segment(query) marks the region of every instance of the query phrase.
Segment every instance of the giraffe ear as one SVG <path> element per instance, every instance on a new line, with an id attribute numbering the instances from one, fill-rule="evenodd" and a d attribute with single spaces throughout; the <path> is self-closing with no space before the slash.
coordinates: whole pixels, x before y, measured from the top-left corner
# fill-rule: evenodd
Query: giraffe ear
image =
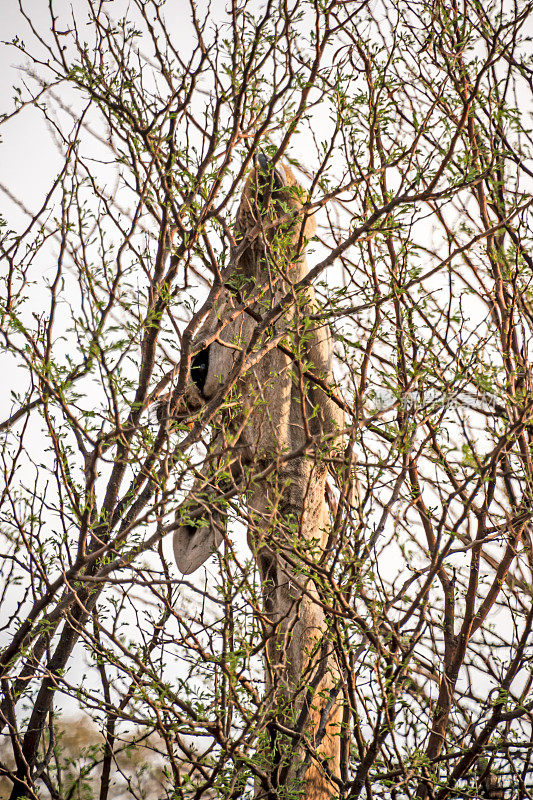
<path id="1" fill-rule="evenodd" d="M 199 521 L 199 524 L 188 524 L 180 526 L 174 533 L 173 544 L 175 559 L 179 570 L 185 575 L 189 575 L 205 563 L 208 559 L 219 547 L 224 537 L 224 531 L 226 523 L 225 517 L 219 514 L 212 513 L 208 519 Z"/>

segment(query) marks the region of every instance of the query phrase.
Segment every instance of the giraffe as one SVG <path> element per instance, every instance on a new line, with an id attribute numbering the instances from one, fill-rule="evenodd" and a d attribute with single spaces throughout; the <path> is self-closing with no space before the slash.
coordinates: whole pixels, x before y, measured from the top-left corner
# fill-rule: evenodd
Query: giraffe
<path id="1" fill-rule="evenodd" d="M 338 448 L 344 423 L 343 413 L 326 391 L 332 382 L 332 345 L 329 327 L 308 317 L 317 308 L 312 285 L 297 293 L 294 287 L 308 272 L 304 249 L 315 230 L 315 220 L 305 207 L 306 197 L 287 164 L 273 164 L 260 152 L 247 178 L 235 222 L 236 255 L 224 276 L 224 287 L 194 341 L 211 343 L 199 349 L 193 343 L 190 376 L 183 403 L 187 412 L 199 410 L 224 388 L 230 375 L 234 381 L 204 466 L 189 495 L 187 518 L 177 516 L 173 543 L 177 567 L 186 575 L 200 567 L 225 538 L 226 516 L 221 496 L 232 486 L 244 486 L 248 519 L 248 540 L 260 574 L 267 642 L 265 650 L 266 692 L 271 711 L 269 758 L 270 789 L 258 788 L 257 795 L 277 797 L 277 788 L 293 780 L 307 800 L 321 800 L 336 793 L 330 775 L 339 776 L 340 706 L 330 691 L 339 676 L 312 567 L 328 545 L 329 512 L 325 497 L 328 458 Z M 280 734 L 280 727 L 301 731 L 300 737 Z M 309 370 L 321 380 L 308 382 Z"/>

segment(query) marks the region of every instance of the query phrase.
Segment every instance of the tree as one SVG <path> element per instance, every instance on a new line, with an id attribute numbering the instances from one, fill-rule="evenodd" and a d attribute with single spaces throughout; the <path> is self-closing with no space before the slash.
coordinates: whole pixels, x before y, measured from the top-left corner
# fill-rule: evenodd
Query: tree
<path id="1" fill-rule="evenodd" d="M 10 43 L 25 66 L 11 108 L 1 120 L 7 135 L 25 117 L 36 127 L 35 144 L 55 143 L 54 177 L 43 196 L 23 196 L 11 185 L 2 238 L 3 290 L 1 331 L 6 367 L 16 366 L 8 410 L 3 423 L 3 561 L 1 687 L 2 767 L 12 798 L 111 796 L 122 766 L 117 754 L 148 741 L 165 766 L 159 789 L 126 779 L 128 796 L 211 797 L 311 796 L 305 776 L 319 770 L 332 797 L 527 797 L 531 790 L 532 740 L 530 686 L 532 463 L 530 140 L 526 110 L 533 87 L 528 33 L 532 5 L 514 3 L 275 1 L 188 6 L 179 22 L 170 3 L 136 0 L 131 6 L 87 0 L 70 9 L 52 0 L 33 11 L 18 3 L 18 36 Z M 248 244 L 233 223 L 244 184 L 260 155 L 273 166 L 290 164 L 304 190 L 295 217 L 316 217 L 318 233 L 306 247 L 310 270 L 287 306 L 299 321 L 278 340 L 274 326 L 254 352 L 259 364 L 269 347 L 282 348 L 303 399 L 319 384 L 304 347 L 312 331 L 329 325 L 334 335 L 334 383 L 321 386 L 344 415 L 344 429 L 314 441 L 309 462 L 328 464 L 326 547 L 303 547 L 296 517 L 278 515 L 273 531 L 324 615 L 317 646 L 330 648 L 327 686 L 305 673 L 286 697 L 283 720 L 267 681 L 270 632 L 261 597 L 264 586 L 241 530 L 251 521 L 246 501 L 257 482 L 279 478 L 281 462 L 298 455 L 284 446 L 268 466 L 253 458 L 237 483 L 228 468 L 236 444 L 228 436 L 216 466 L 209 455 L 222 423 L 262 401 L 222 382 L 215 402 L 193 409 L 185 403 L 199 334 L 237 255 Z M 203 499 L 195 479 L 215 469 L 223 491 L 211 511 L 228 519 L 228 532 L 206 570 L 184 579 L 170 556 L 170 533 L 183 524 L 198 527 L 191 503 Z M 60 742 L 68 709 L 90 716 L 104 735 L 77 760 Z M 331 709 L 340 710 L 335 726 L 338 767 L 322 755 Z M 285 255 L 282 235 L 266 243 L 266 257 L 277 270 Z M 313 726 L 298 712 L 304 692 L 314 710 Z M 260 331 L 267 312 L 255 311 L 251 330 Z M 267 194 L 277 190 L 272 170 Z"/>

